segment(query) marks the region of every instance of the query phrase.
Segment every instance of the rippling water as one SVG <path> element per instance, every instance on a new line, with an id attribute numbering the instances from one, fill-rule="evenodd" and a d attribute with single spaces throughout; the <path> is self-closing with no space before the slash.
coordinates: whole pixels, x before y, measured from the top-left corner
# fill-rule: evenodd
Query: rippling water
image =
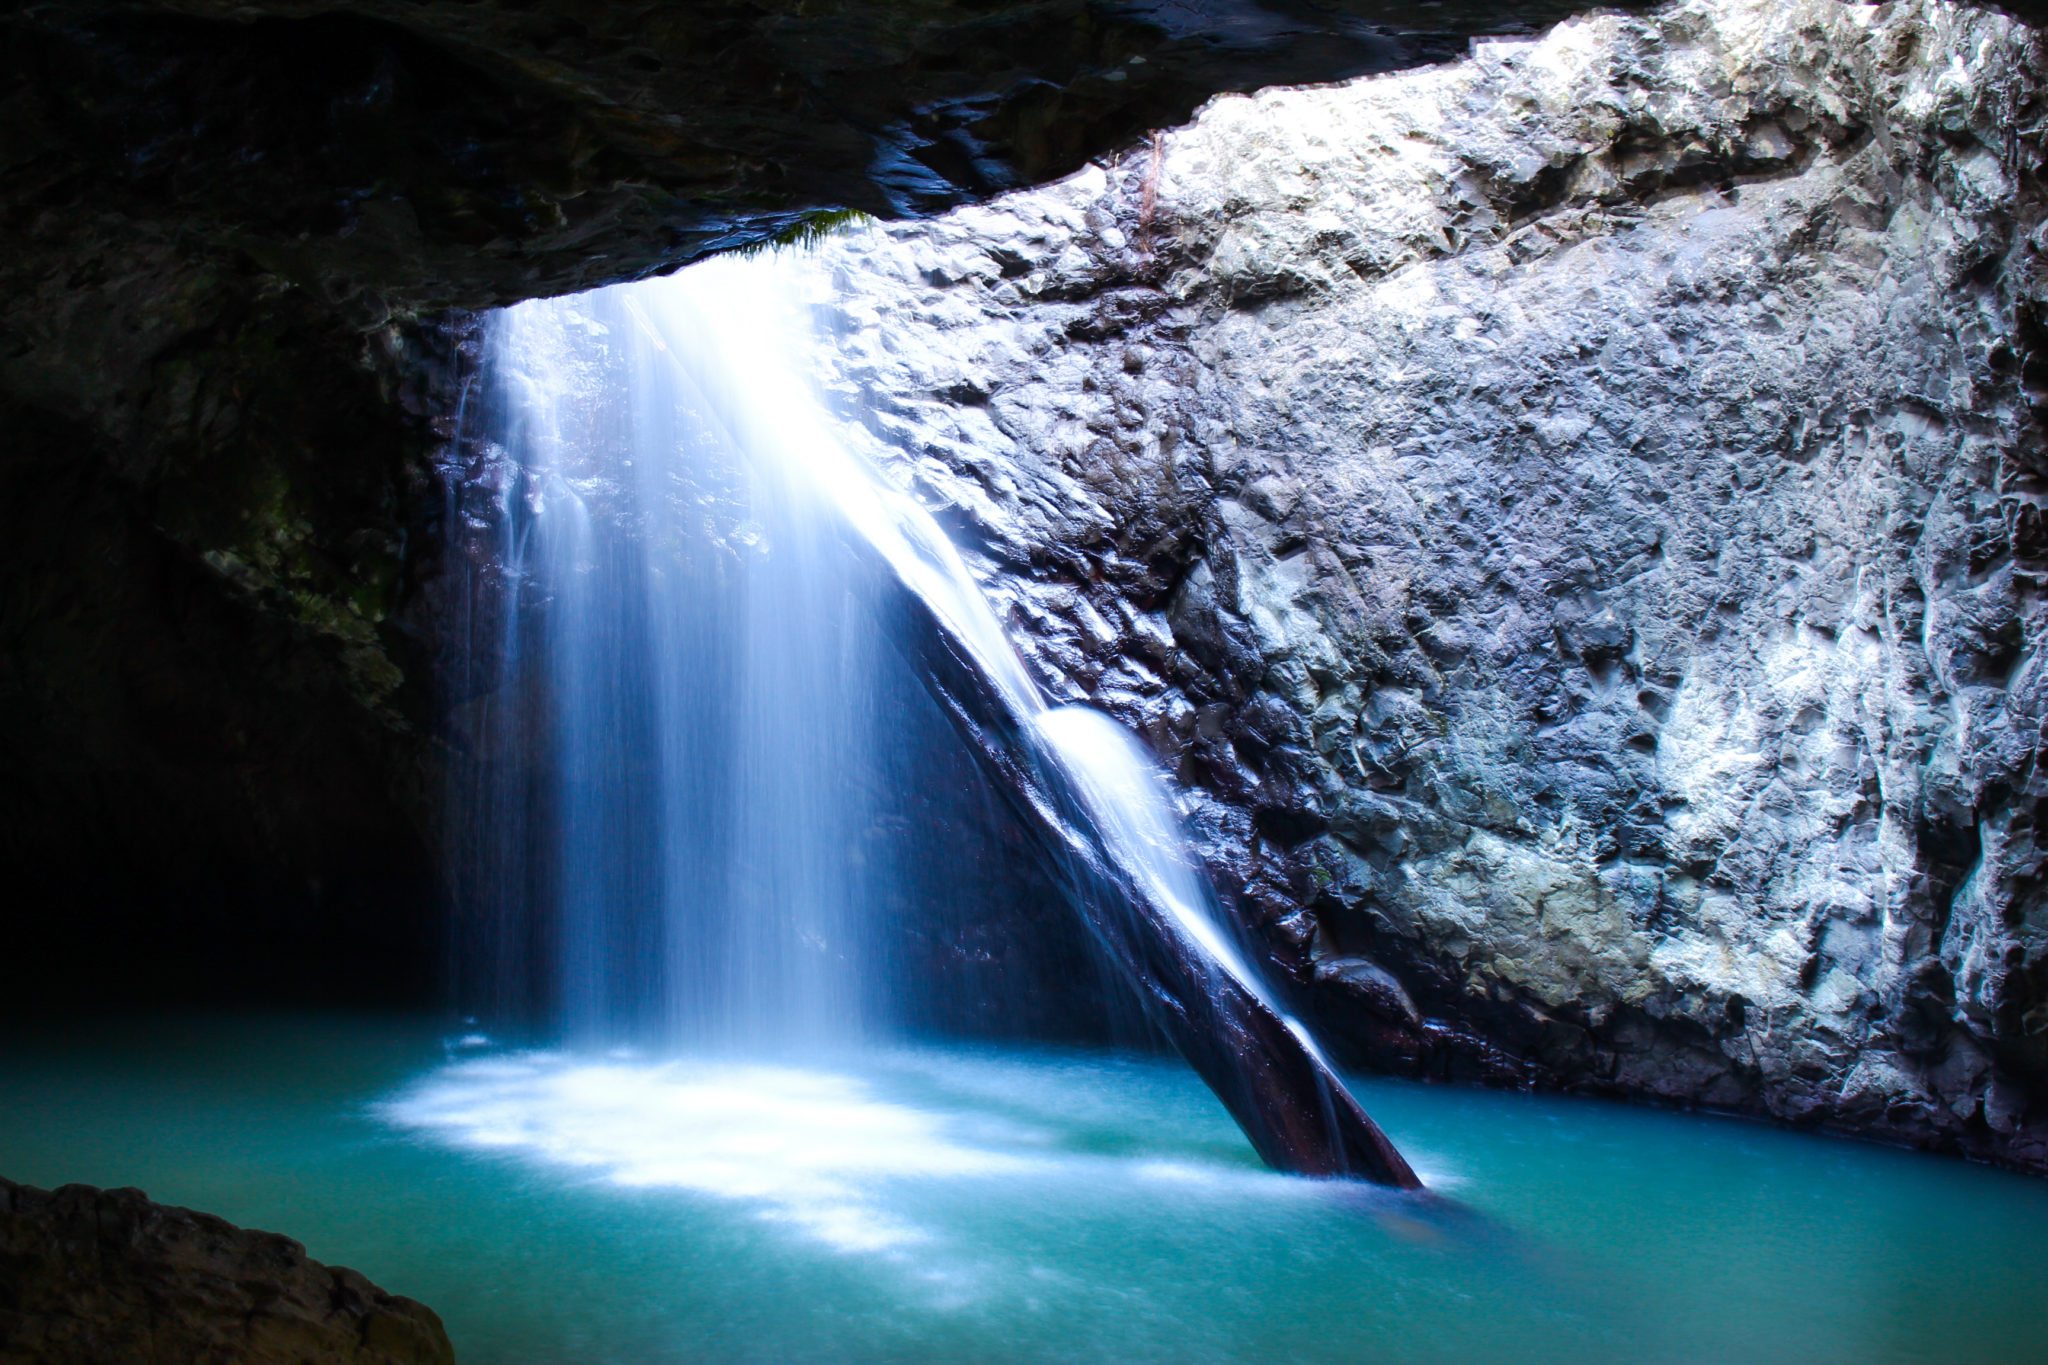
<path id="1" fill-rule="evenodd" d="M 2048 1225 L 2048 1183 L 1932 1158 L 1718 1120 L 1567 1101 L 1361 1080 L 1362 1097 L 1436 1191 L 1424 1198 L 1269 1175 L 1202 1084 L 1176 1062 L 1081 1052 L 919 1048 L 805 1062 L 528 1052 L 442 1043 L 429 1025 L 390 1020 L 254 1017 L 16 1031 L 0 1039 L 0 1173 L 33 1183 L 122 1184 L 301 1238 L 313 1253 L 436 1306 L 468 1365 L 699 1362 L 2029 1361 L 2047 1358 L 2038 1241 Z"/>

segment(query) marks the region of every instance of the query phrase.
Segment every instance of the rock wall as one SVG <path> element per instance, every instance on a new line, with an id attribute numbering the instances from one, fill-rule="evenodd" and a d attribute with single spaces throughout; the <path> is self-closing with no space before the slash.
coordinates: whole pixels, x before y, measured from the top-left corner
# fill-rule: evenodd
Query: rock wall
<path id="1" fill-rule="evenodd" d="M 1950 5 L 1694 0 L 1643 18 L 1601 14 L 1430 71 L 1214 101 L 1194 123 L 1062 183 L 920 225 L 882 226 L 828 242 L 816 257 L 819 313 L 841 342 L 827 386 L 853 438 L 951 519 L 1056 694 L 1104 707 L 1139 728 L 1190 792 L 1210 865 L 1293 988 L 1360 1061 L 1410 1072 L 1602 1091 L 1769 1115 L 2048 1170 L 2048 919 L 2042 845 L 2044 494 L 2043 44 L 2011 19 Z"/>
<path id="2" fill-rule="evenodd" d="M 431 551 L 430 407 L 398 374 L 409 345 L 395 328 L 362 335 L 299 294 L 264 291 L 250 272 L 183 264 L 167 300 L 150 279 L 85 280 L 32 299 L 0 297 L 0 310 L 41 311 L 53 335 L 0 354 L 0 855 L 10 868 L 10 941 L 35 970 L 23 973 L 0 1010 L 106 999 L 412 997 L 431 993 L 436 925 L 421 643 L 400 621 L 412 571 Z"/>
<path id="3" fill-rule="evenodd" d="M 251 1365 L 452 1365 L 453 1351 L 439 1317 L 417 1301 L 384 1293 L 357 1272 L 312 1262 L 300 1244 L 277 1234 L 240 1229 L 208 1214 L 152 1203 L 140 1191 L 71 1185 L 50 1192 L 0 1179 L 0 1365 L 105 1365 L 109 1362 L 229 1362 Z"/>
<path id="4" fill-rule="evenodd" d="M 49 0 L 0 15 L 7 186 L 0 203 L 1 280 L 14 287 L 75 268 L 117 242 L 131 249 L 113 268 L 141 284 L 167 256 L 203 248 L 250 260 L 369 328 L 399 310 L 486 306 L 628 279 L 718 250 L 778 238 L 848 208 L 890 217 L 933 212 L 1066 173 L 1153 123 L 1178 119 L 1214 92 L 1404 68 L 1456 53 L 1471 33 L 1525 31 L 1573 12 L 1576 0 L 1454 0 L 1417 9 L 1364 0 L 1312 5 L 1254 0 L 824 0 L 697 0 L 686 8 L 593 6 L 560 0 Z"/>

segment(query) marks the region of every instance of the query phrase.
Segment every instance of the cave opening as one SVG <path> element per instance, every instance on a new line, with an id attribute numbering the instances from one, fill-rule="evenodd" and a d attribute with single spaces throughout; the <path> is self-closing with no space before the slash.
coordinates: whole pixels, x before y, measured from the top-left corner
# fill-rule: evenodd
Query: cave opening
<path id="1" fill-rule="evenodd" d="M 2041 593 L 2044 46 L 2025 5 L 1712 0 L 1614 7 L 1488 0 L 1399 14 L 1370 1 L 658 7 L 573 14 L 552 2 L 222 6 L 64 0 L 0 18 L 8 187 L 0 199 L 0 481 L 0 824 L 16 891 L 0 1017 L 0 1176 L 0 1290 L 0 1356 L 111 1359 L 141 1332 L 255 1361 L 293 1334 L 397 1360 L 936 1359 L 2024 1359 L 2034 1346 L 2027 1248 L 2048 1209 L 2048 907 L 2040 865 Z M 304 1239 L 303 1251 L 208 1222 L 182 1204 Z"/>

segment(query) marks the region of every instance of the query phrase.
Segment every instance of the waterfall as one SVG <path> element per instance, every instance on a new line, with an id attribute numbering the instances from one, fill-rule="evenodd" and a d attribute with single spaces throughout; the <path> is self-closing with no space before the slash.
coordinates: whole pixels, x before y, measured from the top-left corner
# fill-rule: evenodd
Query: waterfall
<path id="1" fill-rule="evenodd" d="M 1226 933 L 1206 879 L 1184 843 L 1173 793 L 1135 738 L 1099 712 L 1049 707 L 956 550 L 926 510 L 845 448 L 812 396 L 801 357 L 812 339 L 788 288 L 786 257 L 704 262 L 672 277 L 512 307 L 488 323 L 485 409 L 504 469 L 500 510 L 507 606 L 496 648 L 498 712 L 521 714 L 537 750 L 519 765 L 527 818 L 514 820 L 502 781 L 475 800 L 483 878 L 551 905 L 556 1026 L 586 1040 L 654 1028 L 666 1040 L 734 1047 L 840 1047 L 875 1032 L 874 921 L 887 873 L 859 856 L 894 736 L 877 674 L 889 645 L 910 659 L 1052 855 L 1100 948 L 1276 1167 L 1413 1185 L 1415 1179 Z M 528 927 L 497 925 L 500 940 L 532 935 Z"/>
<path id="2" fill-rule="evenodd" d="M 864 1028 L 857 910 L 870 880 L 857 855 L 874 785 L 873 622 L 863 619 L 826 506 L 783 464 L 748 457 L 720 400 L 692 379 L 713 370 L 672 366 L 636 322 L 634 293 L 615 289 L 512 307 L 487 322 L 484 411 L 508 470 L 501 507 L 508 602 L 496 651 L 501 692 L 519 693 L 510 743 L 532 745 L 474 818 L 501 896 L 521 891 L 541 922 L 500 926 L 517 944 L 500 970 L 546 977 L 554 1029 L 582 1041 L 658 1040 L 725 1046 L 843 1046 Z"/>

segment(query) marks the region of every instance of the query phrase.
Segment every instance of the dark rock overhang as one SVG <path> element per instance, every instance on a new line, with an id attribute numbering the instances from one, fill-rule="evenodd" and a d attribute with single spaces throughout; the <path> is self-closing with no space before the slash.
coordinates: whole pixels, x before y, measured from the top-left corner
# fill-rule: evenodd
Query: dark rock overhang
<path id="1" fill-rule="evenodd" d="M 1153 128 L 1181 122 L 1209 96 L 1270 85 L 1329 81 L 1457 58 L 1476 35 L 1534 31 L 1585 7 L 1567 0 L 1340 0 L 714 0 L 651 6 L 413 0 L 101 3 L 25 5 L 0 22 L 0 68 L 6 78 L 0 244 L 58 269 L 68 242 L 121 230 L 143 244 L 237 252 L 284 281 L 315 288 L 364 326 L 395 310 L 485 306 L 669 269 L 712 251 L 763 242 L 847 208 L 886 217 L 923 215 L 1064 174 Z"/>
<path id="2" fill-rule="evenodd" d="M 312 286 L 361 326 L 399 311 L 481 307 L 668 270 L 708 253 L 800 233 L 835 211 L 916 217 L 1063 175 L 1154 128 L 1177 124 L 1216 93 L 1329 81 L 1454 59 L 1478 36 L 1533 32 L 1592 6 L 1565 0 L 721 0 L 637 6 L 576 5 L 560 0 L 56 0 L 16 6 L 1 21 L 0 245 L 22 270 L 63 269 L 71 242 L 121 230 L 143 247 L 228 249 L 289 284 Z M 2024 0 L 2002 7 L 2036 21 L 2048 6 Z"/>

